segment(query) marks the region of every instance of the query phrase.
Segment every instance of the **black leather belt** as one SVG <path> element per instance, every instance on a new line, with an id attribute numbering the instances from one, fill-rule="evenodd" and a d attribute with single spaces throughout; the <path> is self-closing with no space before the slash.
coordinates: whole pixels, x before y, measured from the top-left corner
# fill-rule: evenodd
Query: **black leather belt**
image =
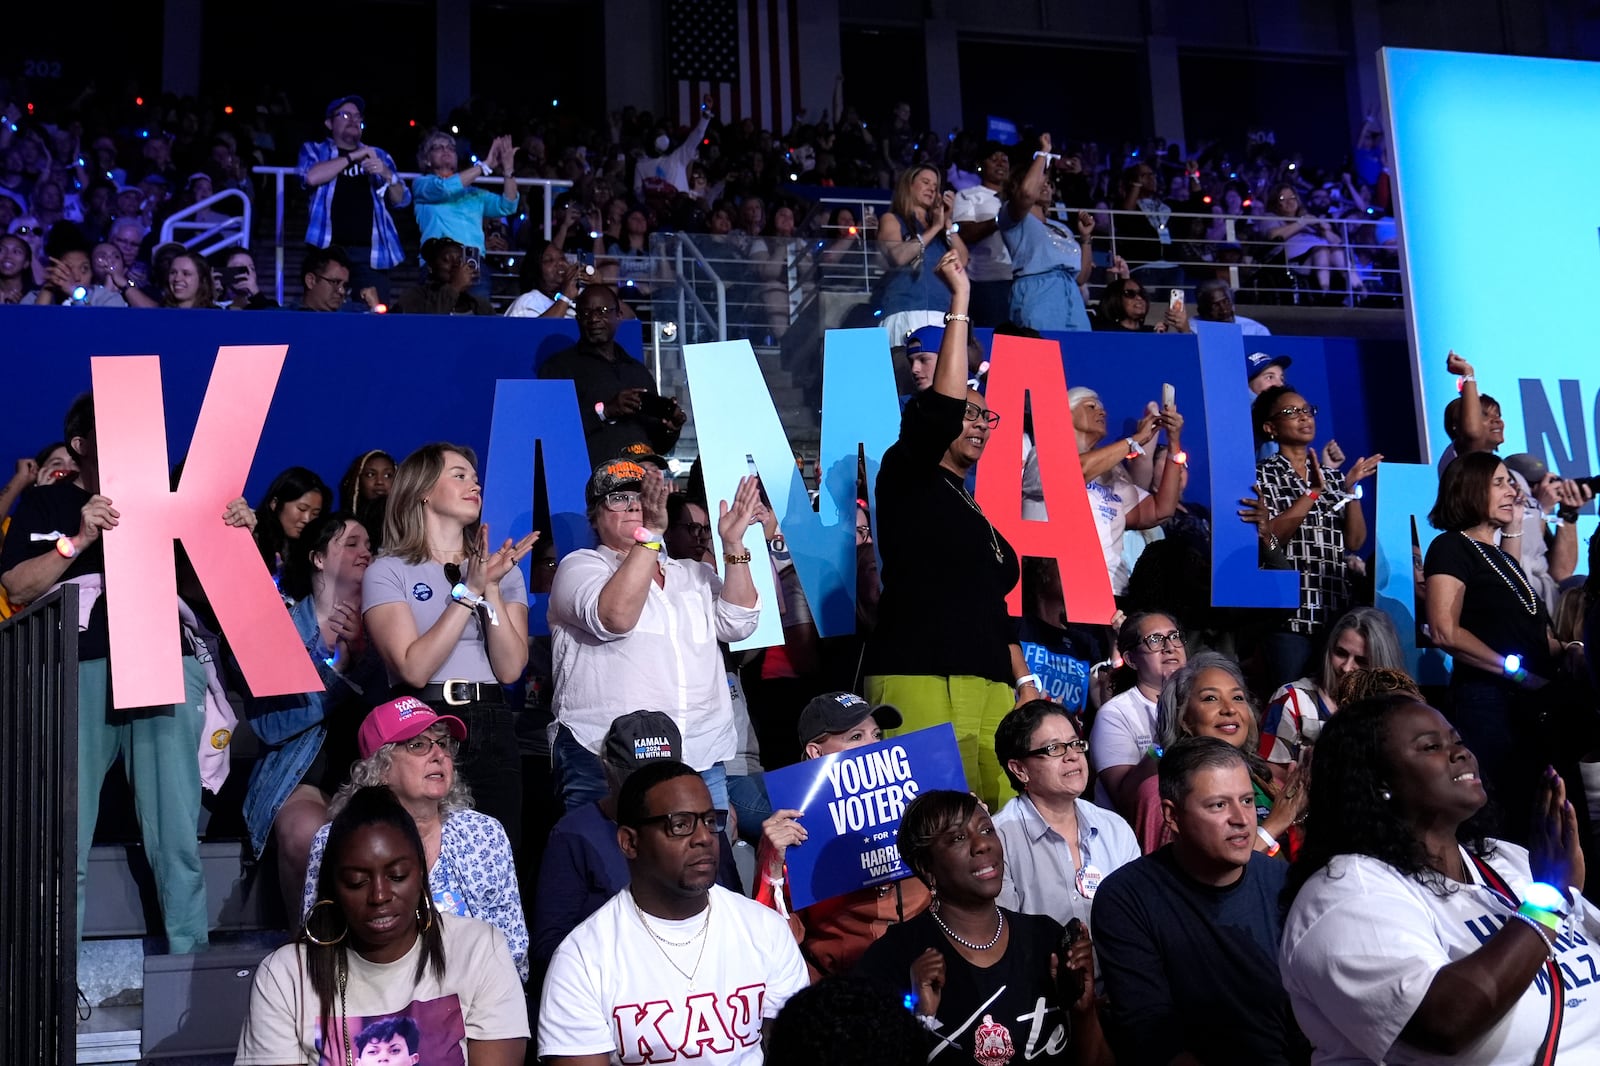
<path id="1" fill-rule="evenodd" d="M 432 684 L 408 691 L 425 702 L 441 702 L 449 706 L 463 706 L 475 703 L 504 703 L 504 695 L 500 685 L 496 683 L 480 683 L 453 679 L 445 682 Z"/>

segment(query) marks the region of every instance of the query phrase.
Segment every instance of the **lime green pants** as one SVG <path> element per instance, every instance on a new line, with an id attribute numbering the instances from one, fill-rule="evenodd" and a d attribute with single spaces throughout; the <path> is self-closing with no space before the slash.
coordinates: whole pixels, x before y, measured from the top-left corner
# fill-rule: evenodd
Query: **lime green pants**
<path id="1" fill-rule="evenodd" d="M 874 705 L 888 703 L 900 710 L 904 720 L 900 733 L 948 723 L 953 725 L 969 788 L 993 811 L 998 811 L 1004 799 L 1010 795 L 1009 785 L 995 753 L 994 739 L 997 725 L 1016 703 L 1010 686 L 975 676 L 886 675 L 865 678 L 866 697 Z"/>

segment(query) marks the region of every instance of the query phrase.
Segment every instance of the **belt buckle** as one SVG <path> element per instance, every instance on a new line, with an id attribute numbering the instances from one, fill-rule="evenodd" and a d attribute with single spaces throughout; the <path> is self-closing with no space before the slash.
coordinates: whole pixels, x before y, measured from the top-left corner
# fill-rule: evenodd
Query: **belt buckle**
<path id="1" fill-rule="evenodd" d="M 475 691 L 472 696 L 457 698 L 452 694 L 454 686 L 462 686 L 465 691 L 473 691 L 475 687 L 473 683 L 463 680 L 447 680 L 442 686 L 442 699 L 446 705 L 454 707 L 466 706 L 474 702 Z"/>

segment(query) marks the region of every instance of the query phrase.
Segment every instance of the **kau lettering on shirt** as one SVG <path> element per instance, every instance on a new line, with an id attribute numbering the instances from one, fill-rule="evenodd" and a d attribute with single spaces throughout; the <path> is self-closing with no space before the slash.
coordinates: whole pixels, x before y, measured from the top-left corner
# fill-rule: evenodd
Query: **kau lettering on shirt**
<path id="1" fill-rule="evenodd" d="M 640 1004 L 618 1004 L 613 1011 L 613 1021 L 622 1064 L 666 1063 L 681 1056 L 695 1060 L 709 1054 L 729 1054 L 739 1047 L 751 1047 L 760 1043 L 765 983 L 742 986 L 724 997 L 712 992 L 690 994 L 680 1003 L 656 1000 Z"/>
<path id="2" fill-rule="evenodd" d="M 766 773 L 766 785 L 775 808 L 799 809 L 810 836 L 804 846 L 789 849 L 786 857 L 792 902 L 797 908 L 858 889 L 904 878 L 912 873 L 900 859 L 897 844 L 899 823 L 906 806 L 923 790 L 944 788 L 965 789 L 962 765 L 952 726 L 945 724 Z"/>

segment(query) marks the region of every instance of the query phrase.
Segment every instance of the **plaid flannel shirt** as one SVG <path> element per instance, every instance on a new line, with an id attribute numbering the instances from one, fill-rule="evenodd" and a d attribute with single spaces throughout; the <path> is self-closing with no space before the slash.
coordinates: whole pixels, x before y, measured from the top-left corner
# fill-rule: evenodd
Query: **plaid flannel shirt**
<path id="1" fill-rule="evenodd" d="M 371 182 L 371 194 L 373 198 L 373 227 L 370 242 L 371 249 L 370 266 L 377 270 L 388 270 L 399 264 L 404 257 L 400 239 L 380 182 L 373 178 Z M 326 248 L 331 243 L 332 229 L 331 210 L 337 179 L 313 188 L 306 242 L 311 246 Z M 303 184 L 311 167 L 338 157 L 341 151 L 330 138 L 319 142 L 305 142 L 300 151 L 297 172 Z M 393 159 L 381 149 L 375 149 L 381 161 L 392 174 L 399 173 Z M 397 207 L 403 207 L 411 203 L 411 191 L 402 180 L 403 197 Z"/>

